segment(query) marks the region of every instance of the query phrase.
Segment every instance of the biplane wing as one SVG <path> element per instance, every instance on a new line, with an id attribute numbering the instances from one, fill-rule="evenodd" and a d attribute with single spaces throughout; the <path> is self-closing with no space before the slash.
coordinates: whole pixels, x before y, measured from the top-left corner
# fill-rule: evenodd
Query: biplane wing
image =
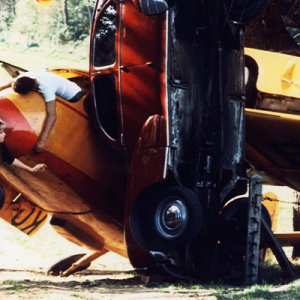
<path id="1" fill-rule="evenodd" d="M 31 202 L 23 195 L 8 182 L 4 180 L 3 175 L 4 171 L 2 167 L 0 171 L 1 181 L 1 185 L 4 190 L 5 198 L 3 205 L 0 211 L 0 217 L 12 225 L 26 234 L 30 236 L 34 234 L 43 227 L 47 220 L 47 213 L 42 209 L 38 207 Z"/>
<path id="2" fill-rule="evenodd" d="M 5 69 L 12 78 L 15 78 L 20 75 L 20 74 L 25 72 L 29 70 L 27 70 L 25 69 L 14 65 L 7 62 L 2 61 L 0 60 L 1 67 Z"/>
<path id="3" fill-rule="evenodd" d="M 300 192 L 300 141 L 299 137 L 300 123 L 300 101 L 299 97 L 300 87 L 300 58 L 288 55 L 275 53 L 248 48 L 244 51 L 247 56 L 246 65 L 249 71 L 249 84 L 254 83 L 251 87 L 248 86 L 249 95 L 253 95 L 253 90 L 255 95 L 253 99 L 247 99 L 246 107 L 246 155 L 248 162 L 258 170 L 264 172 L 276 182 L 280 184 L 288 186 Z"/>
<path id="4" fill-rule="evenodd" d="M 5 90 L 0 93 L 0 119 L 5 122 L 7 135 L 5 141 L 13 155 L 28 165 L 32 166 L 39 162 L 43 162 L 48 166 L 44 173 L 30 173 L 11 166 L 3 165 L 0 169 L 0 184 L 3 188 L 5 193 L 4 205 L 0 211 L 0 217 L 30 236 L 38 231 L 48 219 L 53 228 L 66 239 L 92 251 L 93 255 L 86 258 L 80 258 L 85 264 L 110 250 L 127 257 L 123 234 L 122 224 L 123 214 L 123 206 L 116 204 L 125 193 L 125 178 L 124 165 L 121 160 L 122 154 L 117 151 L 111 150 L 109 146 L 99 138 L 97 131 L 93 127 L 89 113 L 86 109 L 89 98 L 89 91 L 88 72 L 81 70 L 65 69 L 57 68 L 49 71 L 74 81 L 87 92 L 80 101 L 72 104 L 60 98 L 56 98 L 58 118 L 48 140 L 46 151 L 39 155 L 32 150 L 40 133 L 45 116 L 45 108 L 44 101 L 39 93 L 33 92 L 23 96 L 14 93 L 11 88 Z M 110 186 L 118 185 L 118 190 L 109 191 Z"/>

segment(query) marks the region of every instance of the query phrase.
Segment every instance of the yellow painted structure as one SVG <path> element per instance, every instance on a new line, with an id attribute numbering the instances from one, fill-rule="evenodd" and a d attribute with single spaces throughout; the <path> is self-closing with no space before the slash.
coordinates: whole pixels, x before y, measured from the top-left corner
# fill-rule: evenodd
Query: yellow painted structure
<path id="1" fill-rule="evenodd" d="M 258 65 L 259 70 L 259 74 L 257 82 L 257 89 L 262 92 L 287 96 L 292 97 L 299 97 L 300 91 L 300 58 L 284 54 L 277 53 L 259 50 L 255 49 L 245 48 L 245 54 L 251 56 L 255 60 Z"/>
<path id="2" fill-rule="evenodd" d="M 20 193 L 13 187 L 8 183 L 1 181 L 6 195 L 4 204 L 0 212 L 0 217 L 12 225 L 26 234 L 30 236 L 36 233 L 39 229 L 43 227 L 47 220 L 47 214 L 46 212 L 29 201 Z"/>

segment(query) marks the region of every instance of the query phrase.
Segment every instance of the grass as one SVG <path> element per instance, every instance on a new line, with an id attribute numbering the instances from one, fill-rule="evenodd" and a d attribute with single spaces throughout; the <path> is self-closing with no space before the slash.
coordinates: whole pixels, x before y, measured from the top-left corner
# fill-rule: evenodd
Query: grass
<path id="1" fill-rule="evenodd" d="M 0 288 L 0 292 L 2 290 L 6 290 L 19 291 L 27 289 L 27 287 L 17 282 L 11 281 L 7 281 L 3 283 L 3 286 L 5 287 Z"/>
<path id="2" fill-rule="evenodd" d="M 259 284 L 248 287 L 242 286 L 236 286 L 219 284 L 201 285 L 165 285 L 160 289 L 165 290 L 192 290 L 195 292 L 199 291 L 199 293 L 205 291 L 214 296 L 218 300 L 233 300 L 237 299 L 248 300 L 254 300 L 271 299 L 269 300 L 278 299 L 291 300 L 295 299 L 300 299 L 300 280 L 296 280 L 288 284 L 284 285 L 264 284 Z M 205 299 L 204 297 L 200 299 Z"/>
<path id="3" fill-rule="evenodd" d="M 174 289 L 208 291 L 218 300 L 233 300 L 238 299 L 247 300 L 278 299 L 293 300 L 300 299 L 300 279 L 297 279 L 293 278 L 280 269 L 277 263 L 261 267 L 260 272 L 260 276 L 258 284 L 251 286 L 231 285 L 220 283 L 204 284 L 195 284 L 183 283 L 177 284 L 161 285 L 161 289 Z M 295 270 L 298 278 L 300 277 L 300 266 L 296 266 Z"/>
<path id="4" fill-rule="evenodd" d="M 270 291 L 268 287 L 253 286 L 251 288 L 243 290 L 226 292 L 222 291 L 221 293 L 215 293 L 215 297 L 216 296 L 218 300 L 225 300 L 242 299 L 246 300 L 254 299 L 258 300 L 263 299 L 285 299 L 281 296 L 284 296 L 285 292 L 279 293 L 281 294 L 276 294 Z M 290 293 L 289 296 L 291 296 Z"/>

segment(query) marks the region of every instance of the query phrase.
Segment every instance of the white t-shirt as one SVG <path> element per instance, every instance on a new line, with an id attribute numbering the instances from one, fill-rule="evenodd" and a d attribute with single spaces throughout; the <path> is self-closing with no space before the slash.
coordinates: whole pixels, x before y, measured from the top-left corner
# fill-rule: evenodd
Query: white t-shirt
<path id="1" fill-rule="evenodd" d="M 55 99 L 56 95 L 66 100 L 72 99 L 77 93 L 81 91 L 81 88 L 77 84 L 66 79 L 56 74 L 51 73 L 46 71 L 30 71 L 32 72 L 27 72 L 19 76 L 24 76 L 36 79 L 38 83 L 38 91 L 44 96 L 45 102 L 49 102 Z"/>

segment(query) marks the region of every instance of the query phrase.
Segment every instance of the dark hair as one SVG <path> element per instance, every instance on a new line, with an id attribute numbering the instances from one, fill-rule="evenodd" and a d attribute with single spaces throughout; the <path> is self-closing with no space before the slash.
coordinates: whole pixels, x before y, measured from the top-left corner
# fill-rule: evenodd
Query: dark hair
<path id="1" fill-rule="evenodd" d="M 13 88 L 16 93 L 22 94 L 26 94 L 35 88 L 35 84 L 36 84 L 35 80 L 29 77 L 23 76 L 21 77 L 19 77 L 15 82 Z"/>

